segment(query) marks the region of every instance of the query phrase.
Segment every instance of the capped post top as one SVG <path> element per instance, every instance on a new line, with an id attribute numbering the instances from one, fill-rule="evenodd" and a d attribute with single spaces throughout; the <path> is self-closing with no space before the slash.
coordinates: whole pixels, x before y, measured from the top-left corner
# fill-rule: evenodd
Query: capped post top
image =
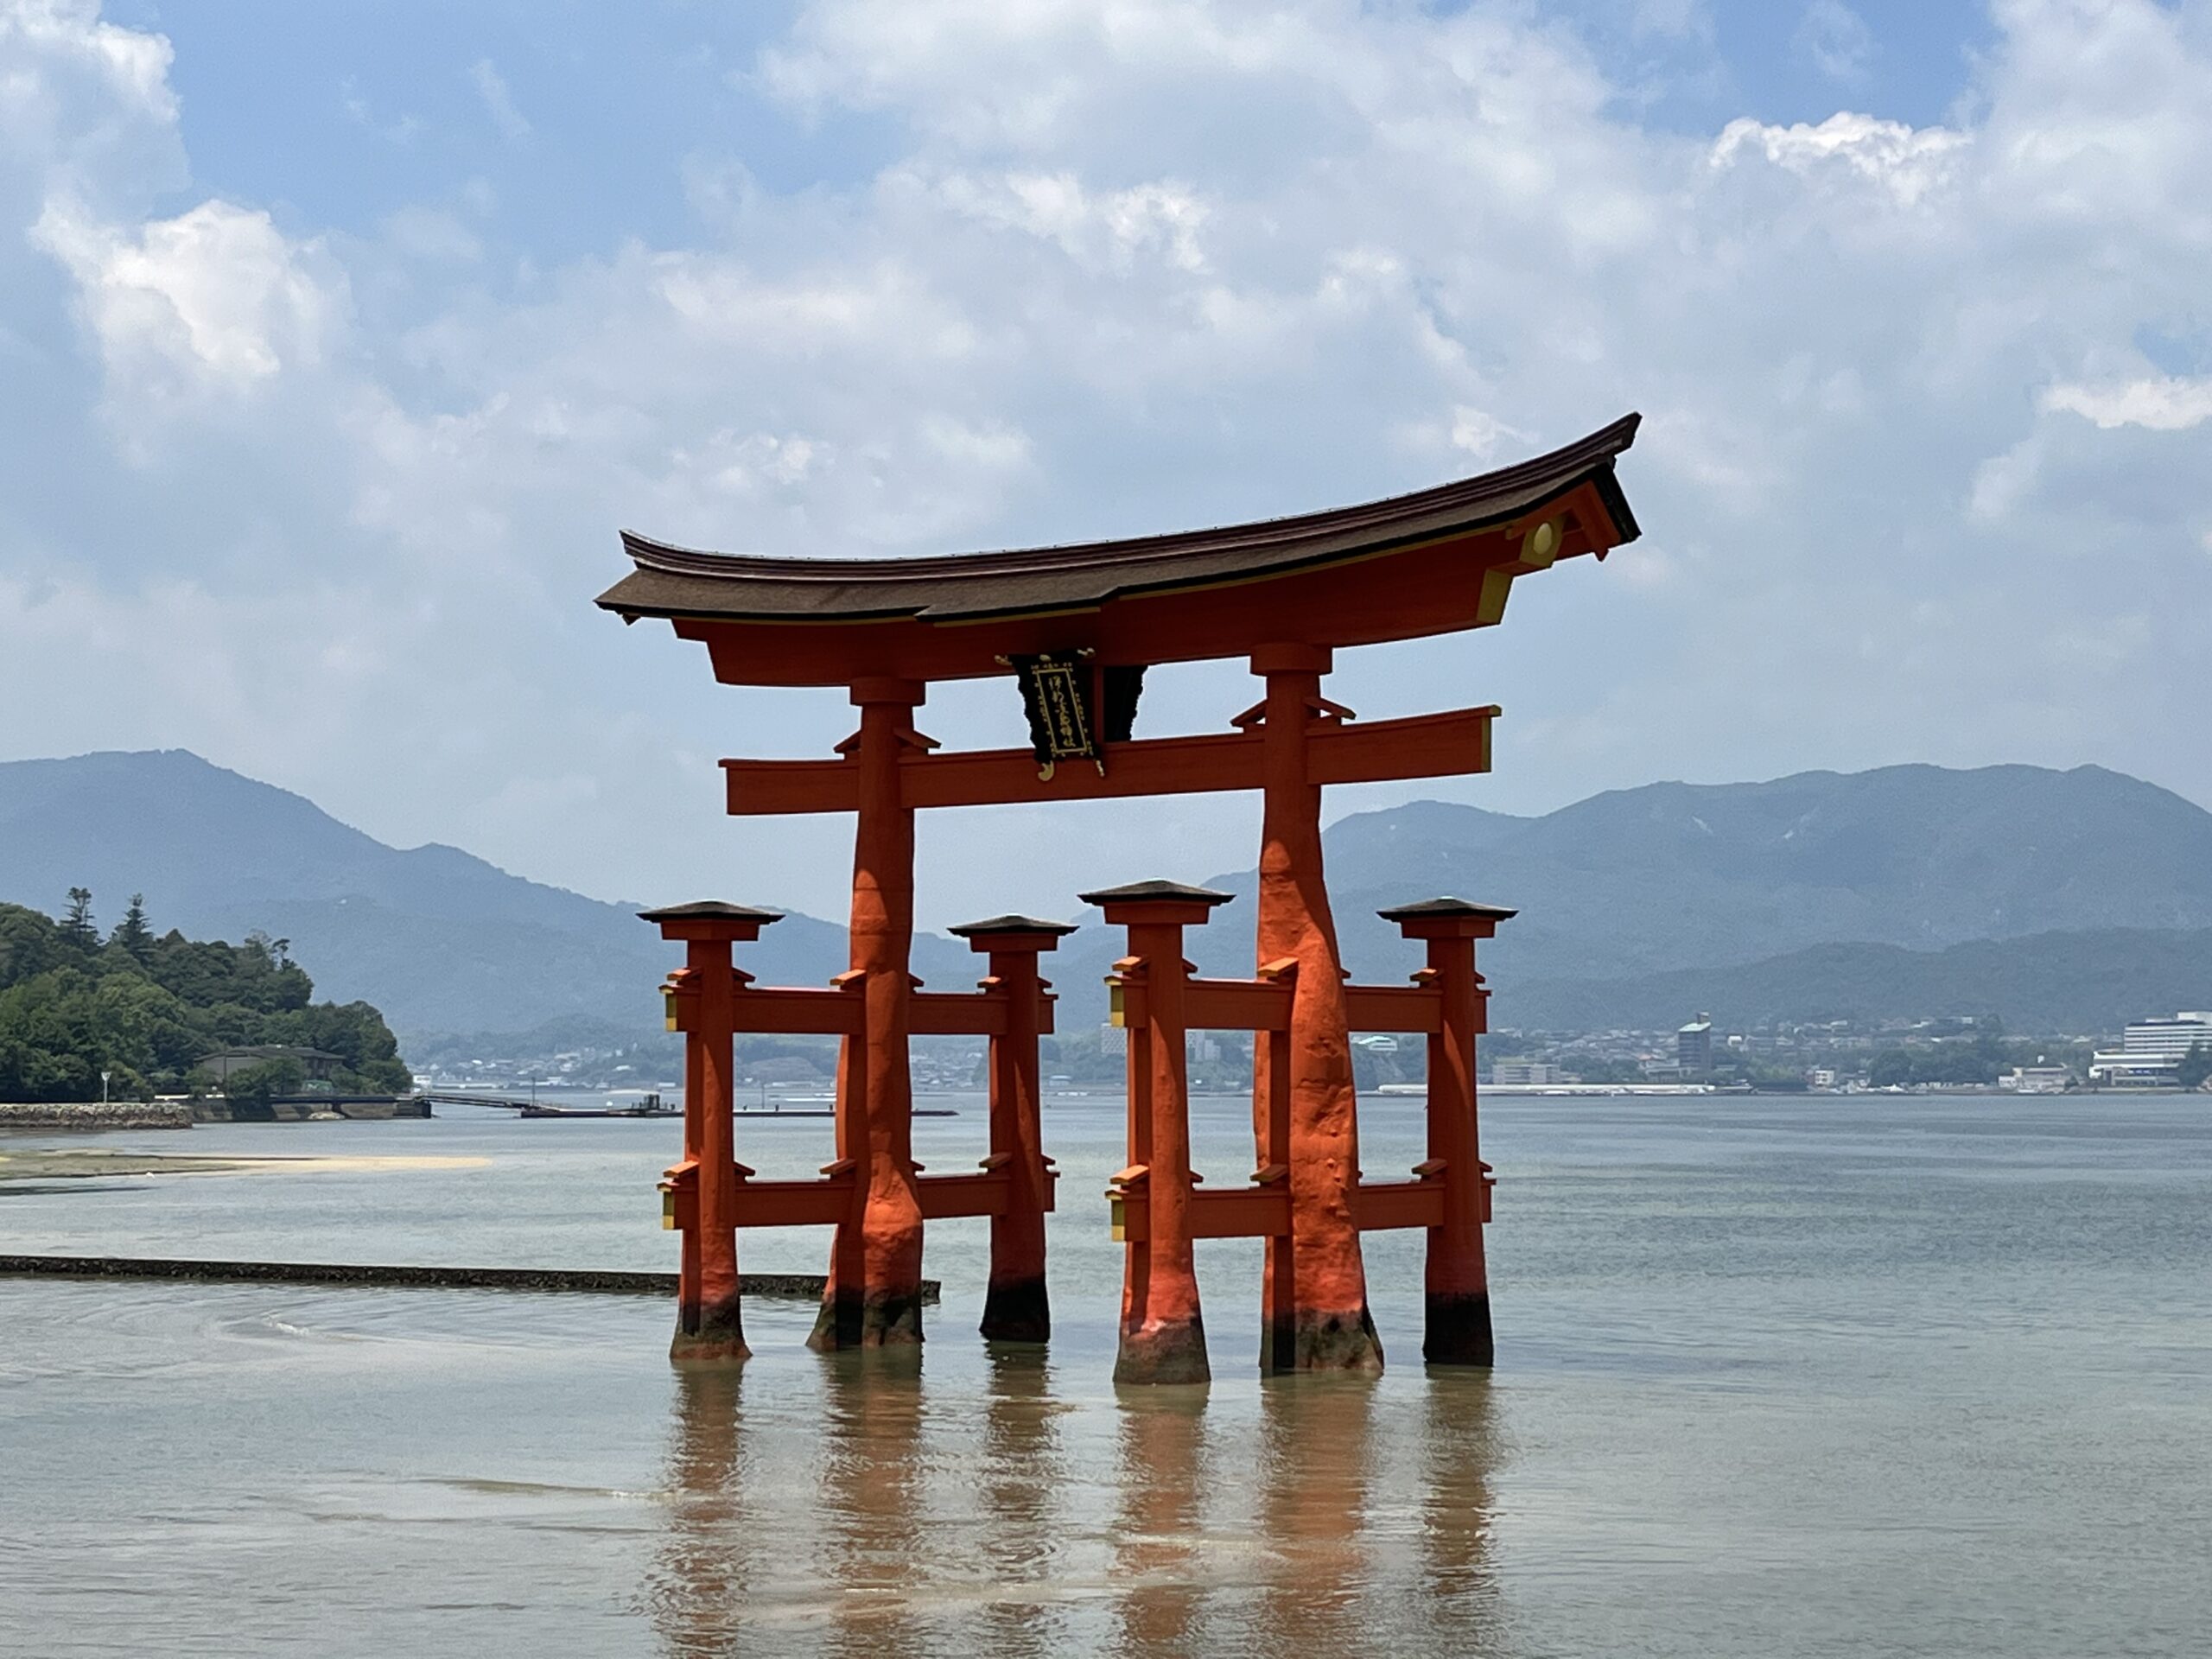
<path id="1" fill-rule="evenodd" d="M 1164 880 L 1150 880 L 1077 894 L 1082 902 L 1102 908 L 1109 922 L 1162 921 L 1190 925 L 1205 923 L 1213 908 L 1232 901 L 1234 894 Z"/>
<path id="2" fill-rule="evenodd" d="M 1097 906 L 1113 904 L 1161 900 L 1202 904 L 1210 907 L 1233 901 L 1234 894 L 1161 879 L 1154 879 L 1077 894 L 1083 903 Z"/>
<path id="3" fill-rule="evenodd" d="M 1078 930 L 1076 925 L 1013 913 L 1008 913 L 978 921 L 950 926 L 946 931 L 954 937 L 969 939 L 977 950 L 1004 947 L 1014 938 L 1033 938 L 1039 941 L 1038 949 L 1054 949 L 1058 940 Z"/>
<path id="4" fill-rule="evenodd" d="M 1376 912 L 1382 919 L 1397 924 L 1406 938 L 1493 938 L 1497 924 L 1517 916 L 1517 911 L 1446 895 Z"/>
<path id="5" fill-rule="evenodd" d="M 640 918 L 658 926 L 664 938 L 673 940 L 728 941 L 750 941 L 758 938 L 760 928 L 785 918 L 782 912 L 720 901 L 701 900 L 639 912 Z"/>

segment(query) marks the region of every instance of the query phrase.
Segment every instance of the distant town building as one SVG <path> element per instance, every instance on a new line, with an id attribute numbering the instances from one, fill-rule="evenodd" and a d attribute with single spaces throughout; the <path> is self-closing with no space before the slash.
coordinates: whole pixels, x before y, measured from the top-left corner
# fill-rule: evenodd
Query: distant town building
<path id="1" fill-rule="evenodd" d="M 1521 1058 L 1500 1058 L 1492 1064 L 1492 1084 L 1497 1087 L 1523 1087 L 1556 1084 L 1565 1081 L 1560 1067 L 1554 1062 Z"/>
<path id="2" fill-rule="evenodd" d="M 2123 1052 L 2099 1052 L 2094 1054 L 2088 1071 L 2090 1082 L 2112 1086 L 2133 1086 L 2148 1088 L 2172 1087 L 2177 1081 L 2177 1061 L 2156 1056 L 2131 1056 Z"/>
<path id="3" fill-rule="evenodd" d="M 1696 1075 L 1709 1072 L 1712 1068 L 1712 1023 L 1710 1014 L 1700 1013 L 1696 1020 L 1678 1028 L 1676 1061 L 1680 1071 L 1685 1074 Z"/>
<path id="4" fill-rule="evenodd" d="M 2024 1094 L 2055 1094 L 2065 1092 L 2072 1082 L 2072 1074 L 2068 1067 L 2062 1065 L 2036 1065 L 2018 1066 L 1998 1077 L 1998 1086 L 2001 1089 Z"/>
<path id="5" fill-rule="evenodd" d="M 2171 1086 L 2177 1082 L 2176 1071 L 2179 1062 L 2199 1043 L 2212 1049 L 2212 1012 L 2181 1011 L 2170 1019 L 2154 1018 L 2131 1023 L 2126 1028 L 2121 1050 L 2095 1052 L 2088 1072 L 2092 1082 L 2109 1085 L 2147 1087 Z"/>
<path id="6" fill-rule="evenodd" d="M 2212 1012 L 2183 1011 L 2168 1019 L 2152 1019 L 2133 1023 L 2126 1027 L 2122 1052 L 2129 1058 L 2158 1058 L 2175 1062 L 2185 1058 L 2192 1046 L 2200 1042 L 2212 1048 Z"/>
<path id="7" fill-rule="evenodd" d="M 1839 1073 L 1834 1068 L 1815 1068 L 1806 1073 L 1808 1088 L 1818 1090 L 1832 1090 L 1837 1088 L 1839 1084 Z"/>

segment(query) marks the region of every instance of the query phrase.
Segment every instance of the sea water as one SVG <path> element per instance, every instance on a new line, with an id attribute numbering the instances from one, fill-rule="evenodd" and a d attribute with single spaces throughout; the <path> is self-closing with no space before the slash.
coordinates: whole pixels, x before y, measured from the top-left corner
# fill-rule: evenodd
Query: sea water
<path id="1" fill-rule="evenodd" d="M 1420 1362 L 1421 1235 L 1369 1235 L 1368 1279 L 1390 1368 L 1378 1381 L 1257 1376 L 1258 1248 L 1243 1240 L 1200 1243 L 1211 1389 L 1116 1392 L 1110 1382 L 1120 1264 L 1100 1194 L 1122 1155 L 1118 1100 L 1051 1099 L 1044 1128 L 1062 1175 L 1051 1235 L 1054 1338 L 1048 1350 L 988 1350 L 975 1335 L 988 1259 L 986 1222 L 932 1223 L 925 1270 L 944 1285 L 920 1357 L 810 1355 L 807 1306 L 757 1300 L 745 1313 L 755 1357 L 738 1376 L 678 1376 L 664 1357 L 673 1310 L 658 1299 L 131 1282 L 0 1281 L 0 1653 L 233 1655 L 1172 1654 L 2061 1656 L 2203 1654 L 2212 1632 L 2212 1098 L 2109 1097 L 1488 1100 L 1484 1147 L 1500 1177 L 1490 1245 L 1499 1359 L 1494 1375 L 1425 1374 Z M 653 1185 L 679 1140 L 670 1122 L 507 1121 L 463 1110 L 432 1122 L 262 1126 L 7 1142 L 372 1160 L 230 1175 L 131 1175 L 0 1191 L 0 1251 L 672 1268 Z M 765 1174 L 807 1174 L 829 1158 L 827 1122 L 746 1117 L 738 1154 Z M 1196 1161 L 1216 1185 L 1242 1181 L 1252 1164 L 1247 1103 L 1194 1103 Z M 1369 1179 L 1399 1178 L 1421 1157 L 1417 1101 L 1365 1103 L 1362 1154 Z M 959 1116 L 917 1122 L 917 1154 L 933 1173 L 971 1169 L 985 1150 L 982 1102 L 953 1097 Z M 821 1272 L 826 1235 L 744 1234 L 747 1270 Z"/>

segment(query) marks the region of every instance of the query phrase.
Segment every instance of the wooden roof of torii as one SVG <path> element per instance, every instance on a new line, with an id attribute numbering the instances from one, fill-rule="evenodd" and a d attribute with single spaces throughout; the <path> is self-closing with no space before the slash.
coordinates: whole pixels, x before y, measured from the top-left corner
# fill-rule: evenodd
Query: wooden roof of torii
<path id="1" fill-rule="evenodd" d="M 676 548 L 626 531 L 622 541 L 636 568 L 596 601 L 629 621 L 657 616 L 709 645 L 718 679 L 739 684 L 839 684 L 873 676 L 925 680 L 1005 673 L 1007 655 L 1085 648 L 1106 663 L 1137 664 L 1244 655 L 1262 644 L 1356 645 L 1453 632 L 1499 620 L 1511 577 L 1584 552 L 1602 553 L 1640 533 L 1614 475 L 1614 460 L 1631 445 L 1640 417 L 1632 414 L 1561 450 L 1495 472 L 1374 503 L 1234 526 L 1102 543 L 927 557 L 844 559 L 728 556 Z"/>

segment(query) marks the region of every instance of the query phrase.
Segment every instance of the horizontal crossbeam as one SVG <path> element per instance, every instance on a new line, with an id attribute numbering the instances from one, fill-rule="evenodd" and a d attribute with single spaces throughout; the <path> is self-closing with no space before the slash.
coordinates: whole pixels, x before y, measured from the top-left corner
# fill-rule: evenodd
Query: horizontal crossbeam
<path id="1" fill-rule="evenodd" d="M 817 1179 L 745 1179 L 737 1183 L 734 1205 L 734 1225 L 739 1228 L 820 1224 L 836 1224 L 852 1213 L 855 1175 L 851 1172 Z"/>
<path id="2" fill-rule="evenodd" d="M 1348 1028 L 1353 1032 L 1436 1034 L 1442 1030 L 1442 1003 L 1440 992 L 1429 986 L 1379 987 L 1348 985 L 1344 988 Z"/>
<path id="3" fill-rule="evenodd" d="M 1287 1236 L 1292 1229 L 1288 1187 L 1277 1184 L 1190 1193 L 1189 1232 L 1192 1238 L 1211 1238 Z M 1114 1241 L 1136 1244 L 1149 1239 L 1149 1199 L 1146 1187 L 1140 1184 L 1109 1193 Z"/>
<path id="4" fill-rule="evenodd" d="M 1446 1188 L 1440 1178 L 1395 1183 L 1360 1183 L 1352 1192 L 1353 1217 L 1361 1231 L 1440 1226 L 1444 1224 Z"/>
<path id="5" fill-rule="evenodd" d="M 734 1226 L 741 1228 L 838 1224 L 850 1217 L 856 1175 L 850 1170 L 817 1179 L 741 1179 L 735 1184 Z M 1003 1167 L 993 1166 L 976 1174 L 918 1176 L 915 1184 L 921 1212 L 925 1220 L 1005 1215 L 1011 1201 L 1012 1179 Z M 696 1216 L 692 1183 L 671 1182 L 678 1191 L 678 1225 Z M 1046 1213 L 1053 1210 L 1057 1171 L 1045 1170 L 1041 1208 Z"/>
<path id="6" fill-rule="evenodd" d="M 899 762 L 901 802 L 907 809 L 1106 798 L 1261 789 L 1263 735 L 1257 730 L 1131 741 L 1105 746 L 1103 772 L 1088 761 L 1065 762 L 1046 780 L 1029 750 L 906 752 Z M 1491 761 L 1491 725 L 1499 709 L 1489 706 L 1403 719 L 1357 723 L 1316 722 L 1307 732 L 1307 782 L 1317 785 L 1402 780 L 1487 772 Z M 860 764 L 849 756 L 832 760 L 725 760 L 728 812 L 738 817 L 857 810 L 860 797 Z"/>
<path id="7" fill-rule="evenodd" d="M 969 1035 L 1001 1038 L 1007 1034 L 1008 1008 L 1003 994 L 932 992 L 916 990 L 909 995 L 908 1032 L 917 1035 Z M 1040 1034 L 1053 1034 L 1053 996 L 1041 994 L 1038 998 L 1037 1028 Z"/>
<path id="8" fill-rule="evenodd" d="M 1288 1030 L 1294 991 L 1290 981 L 1279 983 L 1192 978 L 1185 982 L 1184 1021 L 1186 1029 L 1267 1032 Z"/>
<path id="9" fill-rule="evenodd" d="M 859 1035 L 863 1029 L 866 1004 L 852 990 L 780 988 L 744 988 L 732 997 L 733 1030 L 744 1033 Z"/>
<path id="10" fill-rule="evenodd" d="M 1289 1190 L 1279 1180 L 1267 1185 L 1216 1191 L 1194 1190 L 1190 1196 L 1190 1237 L 1284 1236 L 1292 1231 Z M 1441 1166 L 1423 1166 L 1433 1173 L 1410 1182 L 1360 1183 L 1352 1192 L 1353 1217 L 1360 1231 L 1437 1227 L 1444 1224 L 1446 1194 Z M 1112 1236 L 1116 1243 L 1144 1243 L 1149 1238 L 1149 1198 L 1147 1183 L 1141 1179 L 1109 1190 Z M 1479 1190 L 1480 1220 L 1490 1222 L 1492 1179 L 1484 1165 Z"/>

